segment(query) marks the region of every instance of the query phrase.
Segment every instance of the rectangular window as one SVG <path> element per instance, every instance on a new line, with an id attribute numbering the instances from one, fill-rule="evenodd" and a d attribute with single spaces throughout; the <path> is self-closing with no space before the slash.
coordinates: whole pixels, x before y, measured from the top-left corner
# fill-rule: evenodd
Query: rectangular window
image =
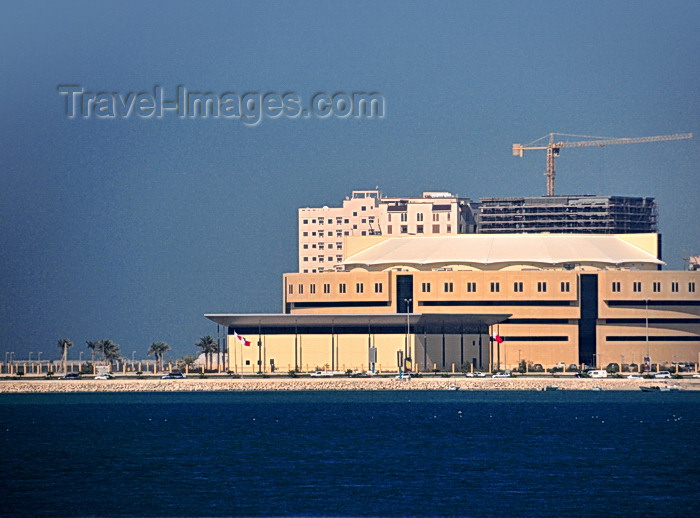
<path id="1" fill-rule="evenodd" d="M 616 281 L 612 282 L 612 292 L 616 292 L 616 293 L 621 291 L 621 284 L 619 281 Z"/>
<path id="2" fill-rule="evenodd" d="M 324 283 L 323 288 L 324 293 L 326 294 L 330 293 L 330 284 Z"/>
<path id="3" fill-rule="evenodd" d="M 477 291 L 475 282 L 467 282 L 467 292 L 473 293 Z"/>
<path id="4" fill-rule="evenodd" d="M 344 294 L 346 293 L 346 284 L 344 283 L 340 283 L 339 286 L 339 293 Z"/>
<path id="5" fill-rule="evenodd" d="M 416 218 L 416 219 L 418 222 L 422 222 L 424 217 L 424 214 L 422 213 L 417 213 Z"/>
<path id="6" fill-rule="evenodd" d="M 316 292 L 316 288 L 315 284 L 310 284 L 309 291 L 310 294 L 315 294 Z"/>
<path id="7" fill-rule="evenodd" d="M 441 219 L 439 218 L 440 214 L 438 213 L 433 213 L 433 218 L 432 218 L 434 222 L 437 222 Z"/>
<path id="8" fill-rule="evenodd" d="M 688 287 L 688 291 L 692 293 L 693 293 L 696 291 L 695 282 L 689 282 Z"/>
<path id="9" fill-rule="evenodd" d="M 320 262 L 324 262 L 324 256 L 318 256 L 318 261 Z"/>
<path id="10" fill-rule="evenodd" d="M 671 284 L 671 288 L 672 292 L 677 293 L 679 290 L 679 283 L 677 282 L 672 282 Z"/>
<path id="11" fill-rule="evenodd" d="M 288 292 L 289 294 L 293 294 L 293 286 L 291 283 L 288 287 Z"/>
<path id="12" fill-rule="evenodd" d="M 537 291 L 540 292 L 546 292 L 547 290 L 547 283 L 545 282 L 540 281 L 539 283 L 538 281 L 538 286 Z"/>
<path id="13" fill-rule="evenodd" d="M 304 219 L 303 222 L 303 224 L 308 224 L 308 219 Z"/>
<path id="14" fill-rule="evenodd" d="M 449 293 L 453 292 L 453 283 L 451 282 L 445 282 L 444 285 L 444 292 Z"/>
<path id="15" fill-rule="evenodd" d="M 561 292 L 570 292 L 570 282 L 566 281 L 562 281 L 564 282 L 561 282 Z"/>
<path id="16" fill-rule="evenodd" d="M 401 233 L 403 234 L 408 233 L 408 229 L 407 225 L 401 225 Z"/>
<path id="17" fill-rule="evenodd" d="M 342 250 L 342 244 L 341 242 L 337 242 L 336 245 L 336 249 L 338 250 Z"/>
<path id="18" fill-rule="evenodd" d="M 349 219 L 344 219 L 344 224 L 349 224 Z"/>
<path id="19" fill-rule="evenodd" d="M 303 232 L 303 234 L 301 234 L 305 237 L 308 237 L 308 232 Z"/>
<path id="20" fill-rule="evenodd" d="M 400 221 L 403 222 L 407 222 L 408 220 L 408 215 L 406 212 L 402 212 L 400 215 Z"/>
<path id="21" fill-rule="evenodd" d="M 514 292 L 523 292 L 523 283 L 521 282 L 514 282 L 513 289 Z"/>
<path id="22" fill-rule="evenodd" d="M 374 289 L 375 293 L 382 293 L 383 289 L 383 284 L 381 283 L 375 283 L 374 285 Z"/>
<path id="23" fill-rule="evenodd" d="M 363 283 L 356 283 L 356 293 L 363 293 L 364 291 L 364 287 Z"/>
<path id="24" fill-rule="evenodd" d="M 633 292 L 637 292 L 637 293 L 642 291 L 642 283 L 638 281 L 634 281 L 636 282 L 633 282 Z"/>
<path id="25" fill-rule="evenodd" d="M 434 225 L 433 224 L 432 230 L 433 234 L 439 234 L 440 232 L 440 225 L 438 224 Z"/>
<path id="26" fill-rule="evenodd" d="M 388 234 L 392 234 L 393 233 L 392 226 L 393 225 L 388 225 L 387 228 L 387 232 Z"/>
<path id="27" fill-rule="evenodd" d="M 417 225 L 416 231 L 420 234 L 424 233 L 424 226 L 422 225 Z"/>
<path id="28" fill-rule="evenodd" d="M 422 292 L 425 293 L 429 293 L 431 290 L 431 283 L 427 282 L 423 282 L 422 285 Z"/>
<path id="29" fill-rule="evenodd" d="M 447 233 L 451 233 L 451 225 L 447 225 L 446 227 L 446 231 Z"/>
<path id="30" fill-rule="evenodd" d="M 328 248 L 329 250 L 333 249 L 333 244 L 331 243 L 328 244 Z"/>
<path id="31" fill-rule="evenodd" d="M 657 293 L 661 292 L 661 283 L 657 281 L 654 281 L 653 284 L 653 292 Z"/>
<path id="32" fill-rule="evenodd" d="M 318 245 L 318 249 L 321 250 L 323 250 L 325 245 L 323 244 L 325 243 L 319 243 Z"/>
<path id="33" fill-rule="evenodd" d="M 490 285 L 490 290 L 492 293 L 495 292 L 500 292 L 500 283 L 498 282 L 491 282 Z"/>
<path id="34" fill-rule="evenodd" d="M 303 294 L 303 284 L 299 284 L 298 287 L 298 292 L 299 294 Z"/>

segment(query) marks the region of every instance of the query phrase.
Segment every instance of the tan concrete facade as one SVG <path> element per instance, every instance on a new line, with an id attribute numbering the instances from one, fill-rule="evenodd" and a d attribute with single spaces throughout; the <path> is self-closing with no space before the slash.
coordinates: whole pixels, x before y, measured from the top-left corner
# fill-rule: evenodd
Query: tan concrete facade
<path id="1" fill-rule="evenodd" d="M 697 362 L 700 354 L 700 278 L 697 272 L 616 270 L 578 271 L 521 271 L 393 271 L 373 272 L 359 271 L 313 275 L 289 274 L 284 275 L 285 310 L 286 314 L 368 314 L 403 313 L 468 314 L 504 313 L 512 315 L 496 328 L 505 341 L 493 350 L 493 358 L 484 361 L 485 350 L 482 344 L 480 368 L 486 363 L 514 369 L 520 360 L 551 366 L 559 362 L 574 364 L 643 363 L 648 348 L 652 363 Z M 445 336 L 448 359 L 429 351 L 421 359 L 421 351 L 416 348 L 416 361 L 424 366 L 448 369 L 453 360 L 461 359 L 456 344 L 466 340 L 471 345 L 479 336 Z M 399 277 L 410 278 L 410 296 L 400 295 Z M 429 344 L 444 337 L 425 336 Z M 421 333 L 418 328 L 413 339 L 420 343 Z M 475 357 L 473 351 L 465 355 L 470 360 Z M 490 329 L 481 338 L 488 338 Z"/>

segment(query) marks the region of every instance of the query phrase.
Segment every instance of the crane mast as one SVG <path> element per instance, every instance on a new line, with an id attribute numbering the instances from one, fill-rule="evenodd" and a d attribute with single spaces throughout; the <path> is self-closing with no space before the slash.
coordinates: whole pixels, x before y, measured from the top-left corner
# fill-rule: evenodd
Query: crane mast
<path id="1" fill-rule="evenodd" d="M 692 133 L 644 137 L 630 138 L 607 138 L 576 135 L 570 135 L 554 133 L 550 133 L 526 145 L 518 144 L 513 144 L 512 149 L 514 156 L 523 157 L 526 150 L 546 150 L 547 154 L 546 159 L 546 167 L 545 176 L 547 180 L 547 196 L 554 196 L 555 158 L 558 157 L 561 148 L 570 148 L 596 146 L 602 147 L 610 145 L 655 142 L 689 139 L 692 138 Z M 594 140 L 587 140 L 575 142 L 563 141 L 557 141 L 556 135 L 564 136 L 589 138 Z M 544 140 L 548 139 L 546 145 L 534 145 Z"/>

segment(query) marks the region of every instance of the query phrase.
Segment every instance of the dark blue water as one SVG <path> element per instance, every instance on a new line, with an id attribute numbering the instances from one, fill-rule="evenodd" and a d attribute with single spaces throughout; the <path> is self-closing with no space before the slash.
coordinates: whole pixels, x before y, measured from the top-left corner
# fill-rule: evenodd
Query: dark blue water
<path id="1" fill-rule="evenodd" d="M 330 516 L 604 516 L 611 515 L 695 516 L 700 492 L 700 393 L 584 392 L 396 392 L 182 393 L 0 395 L 0 515 L 5 516 Z"/>

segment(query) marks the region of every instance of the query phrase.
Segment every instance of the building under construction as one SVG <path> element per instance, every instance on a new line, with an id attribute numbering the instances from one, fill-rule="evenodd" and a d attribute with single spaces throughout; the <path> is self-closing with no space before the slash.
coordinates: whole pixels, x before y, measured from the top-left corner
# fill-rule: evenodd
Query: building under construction
<path id="1" fill-rule="evenodd" d="M 484 198 L 480 200 L 478 233 L 526 233 L 533 232 L 618 234 L 627 233 L 657 233 L 657 208 L 654 198 L 611 196 L 596 196 L 592 195 L 566 196 L 554 196 L 507 198 Z"/>

